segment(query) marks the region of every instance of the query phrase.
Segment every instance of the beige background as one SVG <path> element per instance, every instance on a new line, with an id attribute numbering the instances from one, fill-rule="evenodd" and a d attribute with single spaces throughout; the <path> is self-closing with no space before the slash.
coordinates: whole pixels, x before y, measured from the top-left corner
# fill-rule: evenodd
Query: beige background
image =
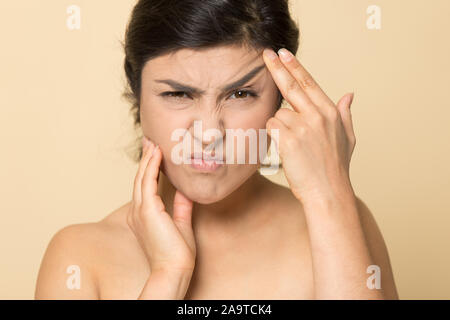
<path id="1" fill-rule="evenodd" d="M 130 199 L 132 183 L 137 167 L 124 152 L 135 136 L 128 104 L 120 97 L 124 83 L 123 58 L 120 43 L 134 1 L 81 0 L 13 1 L 0 1 L 1 20 L 0 81 L 0 137 L 1 141 L 0 200 L 0 299 L 32 299 L 36 277 L 42 256 L 52 235 L 67 224 L 97 221 Z M 449 204 L 450 158 L 449 100 L 450 48 L 450 0 L 398 0 L 320 0 L 292 0 L 292 12 L 301 29 L 301 46 L 298 56 L 334 101 L 346 93 L 354 90 L 353 116 L 357 142 L 351 168 L 352 181 L 357 194 L 367 203 L 375 216 L 387 242 L 400 298 L 450 299 L 450 208 Z M 368 30 L 366 9 L 374 3 L 382 8 L 382 30 Z M 67 7 L 72 4 L 81 6 L 81 29 L 72 31 L 66 27 Z M 273 178 L 284 183 L 283 176 Z"/>

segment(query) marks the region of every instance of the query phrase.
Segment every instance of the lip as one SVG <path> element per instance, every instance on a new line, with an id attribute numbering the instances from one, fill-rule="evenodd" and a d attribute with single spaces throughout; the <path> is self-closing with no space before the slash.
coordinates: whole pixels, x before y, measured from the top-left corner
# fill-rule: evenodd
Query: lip
<path id="1" fill-rule="evenodd" d="M 191 159 L 202 159 L 210 161 L 215 161 L 220 163 L 224 163 L 222 162 L 224 161 L 217 156 L 213 156 L 209 154 L 205 153 L 201 154 L 195 153 L 197 154 L 192 154 Z"/>
<path id="2" fill-rule="evenodd" d="M 213 172 L 217 170 L 223 166 L 223 160 L 217 158 L 206 154 L 203 155 L 203 160 L 197 153 L 196 155 L 192 155 L 191 159 L 191 163 L 190 166 L 196 170 L 206 172 Z"/>

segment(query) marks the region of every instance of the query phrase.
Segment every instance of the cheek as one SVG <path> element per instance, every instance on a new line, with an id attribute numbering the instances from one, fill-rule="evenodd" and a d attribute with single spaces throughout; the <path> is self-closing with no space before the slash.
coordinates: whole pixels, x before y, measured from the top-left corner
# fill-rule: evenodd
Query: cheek
<path id="1" fill-rule="evenodd" d="M 258 105 L 254 108 L 244 111 L 240 111 L 231 113 L 226 116 L 226 123 L 228 128 L 238 129 L 240 128 L 245 130 L 252 128 L 256 129 L 265 128 L 267 120 L 272 117 L 275 112 L 275 107 L 270 104 L 266 103 Z"/>
<path id="2" fill-rule="evenodd" d="M 141 117 L 141 122 L 143 133 L 155 143 L 159 145 L 163 154 L 161 170 L 167 175 L 171 175 L 166 171 L 178 173 L 182 166 L 172 163 L 172 150 L 179 144 L 181 139 L 180 135 L 176 135 L 172 141 L 172 135 L 177 133 L 177 130 L 189 128 L 189 123 L 186 118 L 177 113 L 172 110 L 166 110 L 155 101 L 146 103 L 148 104 L 142 106 Z"/>
<path id="3" fill-rule="evenodd" d="M 244 139 L 240 138 L 241 143 L 238 142 L 238 138 L 231 135 L 227 135 L 227 140 L 233 140 L 234 154 L 234 160 L 237 164 L 237 155 L 241 153 L 241 158 L 245 153 L 245 163 L 248 165 L 239 165 L 233 169 L 241 172 L 245 172 L 253 170 L 252 166 L 256 161 L 258 165 L 263 159 L 261 159 L 260 152 L 265 154 L 269 146 L 268 144 L 270 139 L 269 135 L 265 131 L 261 131 L 266 128 L 266 121 L 272 116 L 270 110 L 267 110 L 256 113 L 238 116 L 233 123 L 231 121 L 227 128 L 235 130 L 236 136 L 239 128 L 245 133 L 245 145 L 241 144 Z"/>
<path id="4" fill-rule="evenodd" d="M 145 104 L 142 104 L 140 113 L 141 117 L 141 124 L 144 134 L 151 139 L 155 143 L 160 145 L 163 150 L 167 150 L 173 145 L 177 143 L 171 140 L 172 134 L 176 129 L 183 128 L 187 128 L 187 122 L 182 119 L 184 118 L 173 112 L 174 111 L 166 110 L 158 105 L 158 101 L 147 100 Z"/>
<path id="5" fill-rule="evenodd" d="M 257 142 L 257 147 L 259 150 L 260 142 L 260 133 L 264 135 L 264 132 L 260 130 L 266 129 L 266 124 L 268 119 L 273 116 L 274 111 L 275 107 L 273 107 L 269 104 L 265 104 L 267 105 L 262 105 L 255 109 L 248 112 L 243 112 L 235 116 L 233 120 L 230 120 L 228 124 L 228 128 L 236 130 L 241 129 L 245 132 L 249 132 L 253 131 L 255 133 Z M 247 138 L 245 147 L 247 156 L 250 151 L 249 139 Z M 235 149 L 238 147 L 235 143 Z M 267 139 L 266 142 L 267 145 Z"/>

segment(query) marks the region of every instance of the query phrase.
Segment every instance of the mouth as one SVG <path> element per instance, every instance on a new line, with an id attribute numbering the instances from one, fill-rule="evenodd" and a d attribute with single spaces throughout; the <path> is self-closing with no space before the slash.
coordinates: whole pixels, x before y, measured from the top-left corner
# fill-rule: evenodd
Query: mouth
<path id="1" fill-rule="evenodd" d="M 196 170 L 198 171 L 209 172 L 213 172 L 217 170 L 222 167 L 223 167 L 224 163 L 224 161 L 223 160 L 209 154 L 193 154 L 191 157 L 191 162 L 190 166 Z"/>

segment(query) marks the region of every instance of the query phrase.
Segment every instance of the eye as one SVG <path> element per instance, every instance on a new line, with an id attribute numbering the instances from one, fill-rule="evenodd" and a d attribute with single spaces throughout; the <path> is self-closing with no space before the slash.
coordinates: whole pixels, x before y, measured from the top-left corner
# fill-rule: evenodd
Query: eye
<path id="1" fill-rule="evenodd" d="M 233 93 L 233 95 L 234 95 L 238 93 L 241 93 L 236 96 L 242 97 L 240 98 L 244 99 L 250 97 L 257 97 L 257 94 L 255 92 L 248 90 L 238 90 Z"/>
<path id="2" fill-rule="evenodd" d="M 241 99 L 245 99 L 251 97 L 257 97 L 258 95 L 254 92 L 250 90 L 246 90 L 240 89 L 242 90 L 235 90 L 231 96 L 235 95 Z M 173 98 L 177 100 L 182 99 L 183 99 L 185 94 L 187 97 L 191 97 L 185 92 L 181 91 L 174 91 L 170 92 L 165 92 L 161 93 L 161 96 L 166 97 Z"/>
<path id="3" fill-rule="evenodd" d="M 165 97 L 168 96 L 166 97 L 176 98 L 174 99 L 179 99 L 183 98 L 183 94 L 187 94 L 185 92 L 179 91 L 177 92 L 163 92 L 161 95 Z M 180 96 L 181 94 L 181 98 Z"/>

